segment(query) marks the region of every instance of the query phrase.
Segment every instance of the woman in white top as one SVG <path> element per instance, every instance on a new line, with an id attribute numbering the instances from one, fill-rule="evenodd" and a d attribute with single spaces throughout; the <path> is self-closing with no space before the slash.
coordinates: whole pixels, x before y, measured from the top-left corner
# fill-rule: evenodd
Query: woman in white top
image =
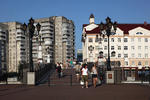
<path id="1" fill-rule="evenodd" d="M 98 74 L 97 69 L 95 63 L 94 66 L 92 68 L 91 73 L 92 71 L 93 84 L 96 89 L 97 78 Z"/>
<path id="2" fill-rule="evenodd" d="M 84 88 L 86 86 L 87 89 L 88 87 L 88 69 L 86 64 L 85 64 L 81 71 L 82 72 L 81 76 L 82 74 L 82 79 L 84 83 L 87 83 L 83 85 L 86 85 L 81 88 Z"/>

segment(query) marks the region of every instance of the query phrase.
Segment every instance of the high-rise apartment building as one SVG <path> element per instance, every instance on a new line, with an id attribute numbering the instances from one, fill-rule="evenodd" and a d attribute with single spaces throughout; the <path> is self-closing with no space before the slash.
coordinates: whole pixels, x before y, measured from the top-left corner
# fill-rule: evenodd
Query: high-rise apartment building
<path id="1" fill-rule="evenodd" d="M 111 62 L 115 61 L 119 61 L 120 63 L 120 67 L 136 67 L 140 68 L 148 66 L 150 66 L 150 24 L 147 24 L 146 22 L 142 24 L 118 24 L 116 34 L 110 36 L 109 40 L 110 44 L 110 54 Z M 87 61 L 88 62 L 97 62 L 99 59 L 100 55 L 103 55 L 104 58 L 101 59 L 101 61 L 106 61 L 108 54 L 108 39 L 106 35 L 103 39 L 103 37 L 98 37 L 99 32 L 100 34 L 100 29 L 99 25 L 94 23 L 94 17 L 92 14 L 90 17 L 90 24 L 83 24 L 83 48 L 83 60 Z M 112 67 L 116 67 L 114 66 L 112 65 Z"/>
<path id="2" fill-rule="evenodd" d="M 19 67 L 18 69 L 18 67 L 21 61 L 23 61 L 27 62 L 27 57 L 28 59 L 27 54 L 28 50 L 27 49 L 27 42 L 26 35 L 22 28 L 22 24 L 18 22 L 6 22 L 8 23 L 4 23 L 2 24 L 8 25 L 8 41 L 9 39 L 8 46 L 8 56 L 9 54 L 8 59 L 8 72 L 18 72 Z"/>
<path id="3" fill-rule="evenodd" d="M 61 63 L 68 62 L 69 60 L 73 60 L 75 56 L 75 46 L 74 48 L 75 42 L 75 36 L 74 29 L 75 27 L 73 21 L 69 20 L 66 18 L 61 16 L 57 17 L 58 16 L 54 16 L 52 17 L 36 19 L 34 21 L 35 29 L 32 41 L 32 58 L 33 56 L 34 69 L 38 68 L 36 66 L 40 64 L 41 63 L 46 64 L 44 63 L 48 63 L 63 62 Z M 8 47 L 7 50 L 3 50 L 2 48 L 7 47 L 7 46 L 3 46 L 3 42 L 0 42 L 0 52 L 0 56 L 4 56 L 4 54 L 7 54 L 9 56 L 5 56 L 8 60 L 8 72 L 18 72 L 20 62 L 24 62 L 29 63 L 29 32 L 28 27 L 26 31 L 23 30 L 23 24 L 18 22 L 7 22 L 5 23 L 1 23 L 5 25 L 6 27 L 7 25 L 8 38 Z M 0 26 L 0 36 L 5 39 L 4 35 L 6 36 L 3 31 L 4 30 L 5 32 L 5 28 L 3 27 L 1 28 Z M 41 26 L 40 30 L 38 33 L 36 26 L 39 23 Z M 0 58 L 0 68 L 2 68 L 2 61 Z M 4 52 L 6 53 L 1 53 Z"/>
<path id="4" fill-rule="evenodd" d="M 48 17 L 50 18 L 45 18 L 35 19 L 35 26 L 39 23 L 41 26 L 41 28 L 39 32 L 39 35 L 34 35 L 33 40 L 33 60 L 35 64 L 38 63 L 53 63 L 54 61 L 54 34 L 55 36 L 54 31 L 55 30 L 54 27 L 55 29 L 54 25 L 54 21 L 53 17 Z M 36 28 L 35 30 L 35 34 L 38 34 Z"/>
<path id="5" fill-rule="evenodd" d="M 67 63 L 69 61 L 73 60 L 75 56 L 75 46 L 74 48 L 75 44 L 75 28 L 74 24 L 72 20 L 68 20 L 68 19 L 62 16 L 57 16 L 59 17 L 54 17 L 55 21 L 55 64 L 56 62 Z"/>
<path id="6" fill-rule="evenodd" d="M 1 24 L 0 22 L 0 74 L 1 76 L 3 72 L 7 70 L 7 63 L 8 59 L 7 61 L 7 55 L 8 41 L 7 37 L 8 35 L 8 29 L 7 25 Z"/>

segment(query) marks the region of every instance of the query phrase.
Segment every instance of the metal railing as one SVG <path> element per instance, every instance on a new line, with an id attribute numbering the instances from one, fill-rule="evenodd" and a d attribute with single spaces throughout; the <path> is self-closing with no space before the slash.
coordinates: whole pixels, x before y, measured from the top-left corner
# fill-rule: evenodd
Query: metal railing
<path id="1" fill-rule="evenodd" d="M 50 70 L 53 68 L 53 64 L 46 64 L 43 68 L 39 68 L 39 69 L 35 71 L 35 79 L 36 85 L 40 83 L 41 80 L 45 77 L 47 77 L 44 75 L 48 75 Z"/>

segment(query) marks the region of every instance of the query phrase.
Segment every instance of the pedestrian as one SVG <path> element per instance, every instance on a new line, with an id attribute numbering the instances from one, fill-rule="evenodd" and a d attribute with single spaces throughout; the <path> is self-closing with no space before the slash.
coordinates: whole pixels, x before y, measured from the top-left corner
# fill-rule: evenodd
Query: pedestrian
<path id="1" fill-rule="evenodd" d="M 96 89 L 97 78 L 98 80 L 97 76 L 98 78 L 98 72 L 97 71 L 96 64 L 94 64 L 91 70 L 93 83 L 93 84 Z"/>
<path id="2" fill-rule="evenodd" d="M 57 68 L 58 78 L 61 78 L 61 69 L 62 71 L 61 66 L 59 62 Z"/>
<path id="3" fill-rule="evenodd" d="M 82 80 L 84 83 L 85 84 L 81 87 L 84 88 L 84 87 L 88 88 L 88 71 L 87 64 L 84 64 L 84 66 L 81 71 L 82 79 Z"/>
<path id="4" fill-rule="evenodd" d="M 77 82 L 79 82 L 80 78 L 80 73 L 81 71 L 80 70 L 81 68 L 79 63 L 75 65 L 75 70 Z"/>

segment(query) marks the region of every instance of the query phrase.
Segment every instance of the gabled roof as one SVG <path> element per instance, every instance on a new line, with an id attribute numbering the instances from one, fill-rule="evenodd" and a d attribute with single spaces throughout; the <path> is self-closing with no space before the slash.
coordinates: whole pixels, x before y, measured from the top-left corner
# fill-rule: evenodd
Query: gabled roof
<path id="1" fill-rule="evenodd" d="M 118 29 L 119 27 L 123 32 L 124 30 L 124 34 L 129 34 L 129 31 L 135 28 L 140 27 L 150 30 L 150 24 L 117 24 Z M 97 25 L 99 26 L 90 31 L 86 31 L 85 29 L 86 34 L 90 34 L 94 33 L 92 34 L 96 33 L 100 33 L 100 28 L 98 23 Z M 89 25 L 90 24 L 83 24 L 83 28 Z"/>
<path id="2" fill-rule="evenodd" d="M 124 30 L 124 34 L 130 34 L 128 33 L 129 31 L 130 30 L 131 30 L 135 28 L 140 27 L 150 30 L 150 24 L 145 25 L 143 24 L 118 24 L 117 27 L 121 29 L 123 32 Z"/>

